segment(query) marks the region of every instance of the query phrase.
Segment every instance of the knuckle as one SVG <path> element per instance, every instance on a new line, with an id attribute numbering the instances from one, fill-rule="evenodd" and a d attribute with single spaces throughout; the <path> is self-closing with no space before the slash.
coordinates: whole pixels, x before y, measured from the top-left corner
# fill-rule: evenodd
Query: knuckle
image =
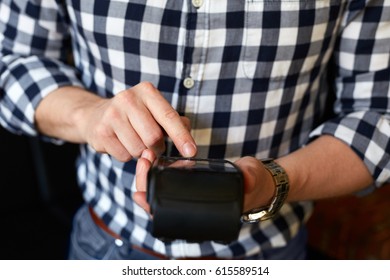
<path id="1" fill-rule="evenodd" d="M 179 117 L 179 115 L 177 111 L 172 108 L 169 109 L 164 112 L 164 117 L 168 120 L 173 120 Z"/>
<path id="2" fill-rule="evenodd" d="M 136 98 L 135 94 L 134 93 L 131 89 L 124 91 L 115 96 L 115 100 L 118 105 L 119 106 L 124 105 L 131 108 L 136 102 L 135 98 Z"/>
<path id="3" fill-rule="evenodd" d="M 155 87 L 151 82 L 147 81 L 143 81 L 141 82 L 136 86 L 140 89 L 146 91 L 153 91 L 153 93 L 156 89 Z"/>
<path id="4" fill-rule="evenodd" d="M 113 121 L 117 121 L 121 118 L 121 114 L 120 113 L 115 107 L 111 106 L 112 107 L 107 108 L 103 116 L 103 118 L 102 122 L 105 123 L 105 122 L 109 123 Z"/>
<path id="5" fill-rule="evenodd" d="M 94 130 L 94 135 L 97 139 L 106 138 L 113 136 L 113 132 L 109 127 L 102 123 L 101 123 L 97 125 Z"/>
<path id="6" fill-rule="evenodd" d="M 139 146 L 135 146 L 131 147 L 131 149 L 130 153 L 132 156 L 133 157 L 137 158 L 141 157 L 141 156 L 143 152 L 146 148 L 144 145 L 137 145 Z"/>
<path id="7" fill-rule="evenodd" d="M 153 147 L 157 145 L 161 142 L 164 137 L 164 135 L 162 131 L 161 130 L 159 131 L 155 131 L 150 133 L 148 137 L 145 141 L 145 143 L 147 147 Z"/>
<path id="8" fill-rule="evenodd" d="M 136 149 L 138 150 L 134 150 L 132 153 L 132 155 L 134 158 L 138 158 L 141 157 L 143 149 Z"/>
<path id="9" fill-rule="evenodd" d="M 133 158 L 131 154 L 126 151 L 123 151 L 119 153 L 118 154 L 116 157 L 119 161 L 125 162 L 129 161 Z"/>
<path id="10" fill-rule="evenodd" d="M 179 130 L 175 131 L 174 135 L 176 139 L 182 139 L 184 145 L 184 142 L 189 139 L 189 135 L 190 135 L 188 131 L 184 129 L 185 130 Z"/>

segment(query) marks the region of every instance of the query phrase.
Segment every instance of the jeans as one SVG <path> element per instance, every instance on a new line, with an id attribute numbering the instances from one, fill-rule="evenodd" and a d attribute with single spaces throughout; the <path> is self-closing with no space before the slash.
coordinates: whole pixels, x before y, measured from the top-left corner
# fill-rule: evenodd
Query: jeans
<path id="1" fill-rule="evenodd" d="M 158 260 L 159 258 L 137 250 L 132 249 L 131 245 L 121 240 L 116 239 L 96 225 L 92 219 L 89 212 L 88 208 L 85 204 L 77 212 L 74 219 L 69 251 L 69 259 L 80 260 L 108 259 L 125 260 Z M 267 259 L 271 260 L 296 259 L 305 259 L 306 254 L 307 231 L 303 226 L 297 235 L 285 247 L 263 251 L 259 254 L 252 256 L 246 258 L 248 259 Z"/>

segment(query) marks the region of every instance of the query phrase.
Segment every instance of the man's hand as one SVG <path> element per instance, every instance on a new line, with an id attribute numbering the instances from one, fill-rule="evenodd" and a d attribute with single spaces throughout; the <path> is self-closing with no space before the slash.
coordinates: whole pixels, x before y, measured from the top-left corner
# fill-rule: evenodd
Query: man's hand
<path id="1" fill-rule="evenodd" d="M 121 161 L 126 161 L 140 156 L 145 149 L 151 150 L 157 155 L 165 151 L 164 138 L 166 134 L 170 137 L 178 150 L 184 157 L 193 157 L 196 153 L 196 145 L 189 131 L 189 119 L 180 116 L 164 98 L 160 92 L 151 84 L 147 82 L 143 82 L 133 87 L 121 92 L 109 99 L 99 97 L 79 88 L 71 87 L 60 88 L 45 98 L 38 107 L 36 117 L 39 130 L 45 134 L 69 141 L 81 143 L 89 143 L 96 151 L 109 154 Z"/>
<path id="2" fill-rule="evenodd" d="M 122 92 L 110 99 L 104 99 L 99 102 L 85 122 L 83 131 L 87 141 L 93 148 L 99 152 L 109 153 L 119 160 L 123 161 L 127 161 L 134 157 L 140 157 L 142 153 L 145 149 L 149 149 L 158 155 L 164 152 L 165 148 L 164 141 L 165 132 L 170 137 L 183 156 L 190 157 L 194 156 L 196 153 L 195 143 L 189 132 L 189 120 L 180 116 L 171 106 L 154 86 L 149 83 L 142 83 Z"/>

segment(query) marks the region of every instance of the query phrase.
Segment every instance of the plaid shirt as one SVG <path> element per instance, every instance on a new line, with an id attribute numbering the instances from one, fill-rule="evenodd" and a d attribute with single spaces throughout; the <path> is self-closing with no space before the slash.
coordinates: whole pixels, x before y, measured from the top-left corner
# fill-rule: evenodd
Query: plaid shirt
<path id="1" fill-rule="evenodd" d="M 105 97 L 109 97 L 142 81 L 151 81 L 179 113 L 189 117 L 192 123 L 192 133 L 198 147 L 200 157 L 236 159 L 245 155 L 259 157 L 279 157 L 300 148 L 313 138 L 323 134 L 333 135 L 348 144 L 362 159 L 374 178 L 377 187 L 390 179 L 390 0 L 213 0 L 189 1 L 167 0 L 94 0 L 84 1 L 68 0 L 66 9 L 61 0 L 0 0 L 0 31 L 1 53 L 0 70 L 1 124 L 12 132 L 37 136 L 34 120 L 34 109 L 48 93 L 61 86 L 78 85 Z M 179 240 L 167 244 L 153 238 L 149 232 L 150 222 L 148 215 L 132 201 L 135 161 L 120 163 L 109 156 L 97 153 L 87 145 L 82 145 L 78 166 L 78 176 L 84 197 L 111 229 L 130 242 L 173 257 L 212 255 L 220 257 L 243 257 L 259 253 L 263 250 L 284 246 L 309 216 L 312 209 L 310 201 L 284 205 L 279 215 L 272 220 L 253 225 L 243 225 L 238 241 L 226 245 L 210 242 L 189 244 Z M 72 46 L 75 66 L 68 66 L 65 59 Z"/>

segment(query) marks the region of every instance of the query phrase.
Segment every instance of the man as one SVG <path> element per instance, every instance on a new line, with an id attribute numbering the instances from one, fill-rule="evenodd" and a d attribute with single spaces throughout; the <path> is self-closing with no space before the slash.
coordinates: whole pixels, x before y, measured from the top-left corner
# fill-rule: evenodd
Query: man
<path id="1" fill-rule="evenodd" d="M 53 141 L 63 140 L 82 144 L 78 166 L 78 177 L 86 204 L 75 217 L 70 258 L 145 258 L 154 259 L 177 258 L 220 258 L 285 259 L 304 258 L 305 236 L 304 224 L 313 209 L 310 200 L 343 195 L 374 186 L 379 187 L 390 180 L 390 100 L 390 0 L 266 1 L 244 0 L 142 1 L 70 1 L 2 0 L 0 4 L 1 58 L 1 124 L 13 132 L 40 136 Z M 162 153 L 187 157 L 222 158 L 233 160 L 243 170 L 245 185 L 244 212 L 254 212 L 260 207 L 267 209 L 270 219 L 243 225 L 238 240 L 227 245 L 212 242 L 190 243 L 180 240 L 165 243 L 151 236 L 149 231 L 151 222 L 145 197 L 146 174 L 155 158 Z M 277 192 L 278 187 L 271 175 L 276 171 L 258 160 L 269 157 L 274 158 L 272 165 L 288 175 L 288 197 Z M 70 42 L 74 58 L 74 67 L 66 63 Z M 336 94 L 333 115 L 328 114 L 334 86 Z M 282 207 L 273 208 L 275 200 Z M 137 185 L 134 175 L 137 168 Z"/>

